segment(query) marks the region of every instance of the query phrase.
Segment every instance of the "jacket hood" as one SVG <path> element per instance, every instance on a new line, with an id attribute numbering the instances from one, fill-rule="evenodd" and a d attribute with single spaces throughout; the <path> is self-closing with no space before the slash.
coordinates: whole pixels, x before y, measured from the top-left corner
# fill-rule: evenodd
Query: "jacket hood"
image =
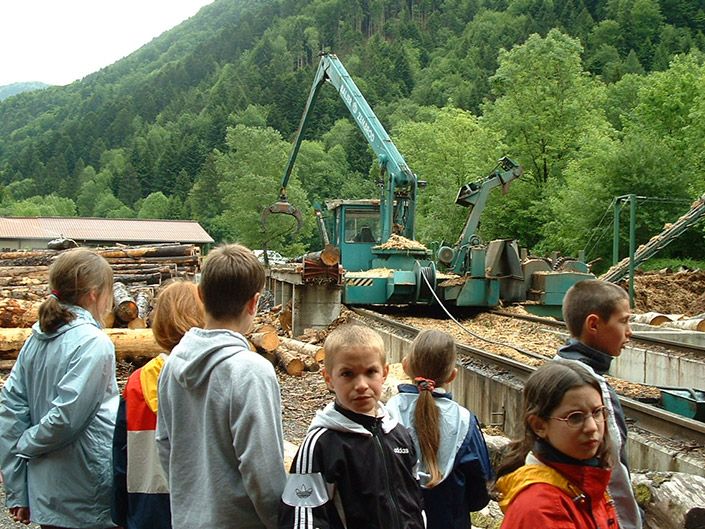
<path id="1" fill-rule="evenodd" d="M 196 387 L 208 380 L 211 372 L 217 365 L 244 350 L 249 350 L 249 345 L 246 339 L 239 333 L 225 329 L 209 329 L 191 328 L 184 336 L 180 342 L 172 351 L 168 358 L 167 362 L 177 382 L 183 387 L 188 389 Z"/>
<path id="2" fill-rule="evenodd" d="M 140 385 L 144 401 L 151 411 L 156 414 L 158 411 L 158 378 L 165 362 L 168 357 L 165 353 L 161 353 L 146 364 L 139 370 Z"/>
<path id="3" fill-rule="evenodd" d="M 501 495 L 499 505 L 503 512 L 506 512 L 513 500 L 526 488 L 537 483 L 543 483 L 555 486 L 575 500 L 582 495 L 590 498 L 594 506 L 606 492 L 611 473 L 609 469 L 604 468 L 553 462 L 549 465 L 537 458 L 533 453 L 528 453 L 525 465 L 514 471 L 499 478 L 495 486 Z"/>
<path id="4" fill-rule="evenodd" d="M 451 393 L 435 390 L 432 394 L 439 413 L 440 442 L 437 454 L 437 462 L 443 480 L 450 475 L 454 468 L 456 455 L 468 434 L 472 417 L 470 412 L 453 401 Z M 403 384 L 399 386 L 399 393 L 388 402 L 387 407 L 393 415 L 399 418 L 401 423 L 407 425 L 414 424 L 415 411 L 419 396 L 416 386 L 409 384 Z M 419 468 L 419 476 L 423 486 L 430 478 L 422 461 Z M 410 429 L 417 453 L 421 453 L 416 429 Z"/>
<path id="5" fill-rule="evenodd" d="M 350 419 L 335 409 L 334 403 L 330 403 L 322 410 L 317 411 L 308 431 L 318 428 L 325 428 L 336 431 L 354 433 L 370 437 L 374 434 L 360 424 Z M 382 403 L 378 401 L 378 418 L 380 419 L 382 429 L 385 434 L 390 432 L 398 423 L 396 419 L 392 417 Z"/>
<path id="6" fill-rule="evenodd" d="M 35 322 L 32 327 L 32 334 L 36 339 L 44 341 L 52 340 L 72 329 L 84 325 L 92 325 L 98 328 L 102 328 L 89 311 L 77 305 L 61 304 L 66 308 L 76 315 L 75 319 L 63 325 L 53 332 L 44 332 L 40 326 L 39 321 Z"/>

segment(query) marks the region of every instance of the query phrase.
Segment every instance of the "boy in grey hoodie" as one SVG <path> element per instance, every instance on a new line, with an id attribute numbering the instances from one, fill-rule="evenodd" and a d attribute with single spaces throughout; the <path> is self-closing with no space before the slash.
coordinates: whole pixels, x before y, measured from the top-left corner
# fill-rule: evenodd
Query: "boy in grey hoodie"
<path id="1" fill-rule="evenodd" d="M 273 529 L 277 523 L 277 506 L 285 484 L 280 394 L 278 382 L 272 365 L 256 353 L 251 352 L 244 336 L 254 318 L 264 280 L 264 269 L 250 250 L 240 245 L 225 245 L 210 252 L 203 267 L 199 289 L 206 313 L 204 329 L 192 328 L 172 351 L 161 373 L 158 392 L 159 404 L 156 436 L 160 459 L 167 475 L 171 497 L 172 524 L 174 529 Z"/>

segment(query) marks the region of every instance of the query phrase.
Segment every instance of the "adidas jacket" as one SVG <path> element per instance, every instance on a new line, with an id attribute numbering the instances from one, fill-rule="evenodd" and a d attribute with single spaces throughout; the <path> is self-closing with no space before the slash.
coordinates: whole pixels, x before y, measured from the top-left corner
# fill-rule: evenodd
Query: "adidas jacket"
<path id="1" fill-rule="evenodd" d="M 351 412 L 331 403 L 316 415 L 292 464 L 291 471 L 282 498 L 279 519 L 279 529 L 420 529 L 424 527 L 421 492 L 414 473 L 417 457 L 411 438 L 405 428 L 390 416 L 381 404 L 382 417 L 376 418 Z"/>

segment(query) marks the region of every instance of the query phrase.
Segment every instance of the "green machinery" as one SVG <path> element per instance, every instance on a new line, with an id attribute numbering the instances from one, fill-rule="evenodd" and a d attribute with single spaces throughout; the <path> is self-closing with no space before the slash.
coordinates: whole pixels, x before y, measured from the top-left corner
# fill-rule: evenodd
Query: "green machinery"
<path id="1" fill-rule="evenodd" d="M 283 213 L 295 216 L 300 223 L 299 212 L 288 203 L 286 189 L 312 109 L 322 86 L 327 82 L 335 88 L 377 157 L 383 182 L 381 198 L 366 200 L 337 200 L 329 202 L 325 222 L 329 242 L 340 249 L 340 262 L 345 270 L 343 302 L 352 305 L 383 304 L 424 304 L 433 302 L 431 291 L 426 285 L 436 286 L 435 267 L 429 251 L 419 244 L 408 244 L 404 247 L 394 244 L 395 236 L 401 236 L 410 243 L 414 242 L 415 208 L 418 188 L 424 185 L 410 169 L 339 59 L 334 54 L 324 53 L 321 57 L 281 183 L 278 202 L 268 208 L 264 213 Z"/>
<path id="2" fill-rule="evenodd" d="M 522 168 L 510 158 L 503 157 L 488 176 L 481 180 L 461 186 L 457 196 L 456 204 L 469 208 L 468 216 L 458 241 L 454 247 L 441 246 L 438 251 L 438 260 L 452 275 L 439 282 L 437 289 L 444 303 L 457 306 L 492 307 L 502 304 L 523 303 L 528 310 L 537 314 L 560 318 L 563 297 L 568 288 L 579 281 L 595 277 L 584 262 L 576 259 L 559 257 L 549 258 L 533 257 L 520 251 L 516 241 L 505 239 L 494 240 L 484 245 L 477 233 L 482 212 L 493 189 L 501 187 L 505 192 L 512 181 L 523 174 Z"/>

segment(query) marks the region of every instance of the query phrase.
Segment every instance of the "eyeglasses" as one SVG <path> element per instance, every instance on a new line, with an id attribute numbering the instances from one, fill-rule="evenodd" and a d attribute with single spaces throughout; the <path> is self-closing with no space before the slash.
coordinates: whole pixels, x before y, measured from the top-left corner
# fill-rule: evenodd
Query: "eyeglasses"
<path id="1" fill-rule="evenodd" d="M 546 417 L 549 419 L 564 421 L 570 428 L 582 428 L 586 420 L 590 417 L 598 424 L 602 423 L 607 419 L 608 411 L 605 405 L 596 409 L 591 413 L 585 413 L 577 411 L 571 413 L 564 417 Z"/>

